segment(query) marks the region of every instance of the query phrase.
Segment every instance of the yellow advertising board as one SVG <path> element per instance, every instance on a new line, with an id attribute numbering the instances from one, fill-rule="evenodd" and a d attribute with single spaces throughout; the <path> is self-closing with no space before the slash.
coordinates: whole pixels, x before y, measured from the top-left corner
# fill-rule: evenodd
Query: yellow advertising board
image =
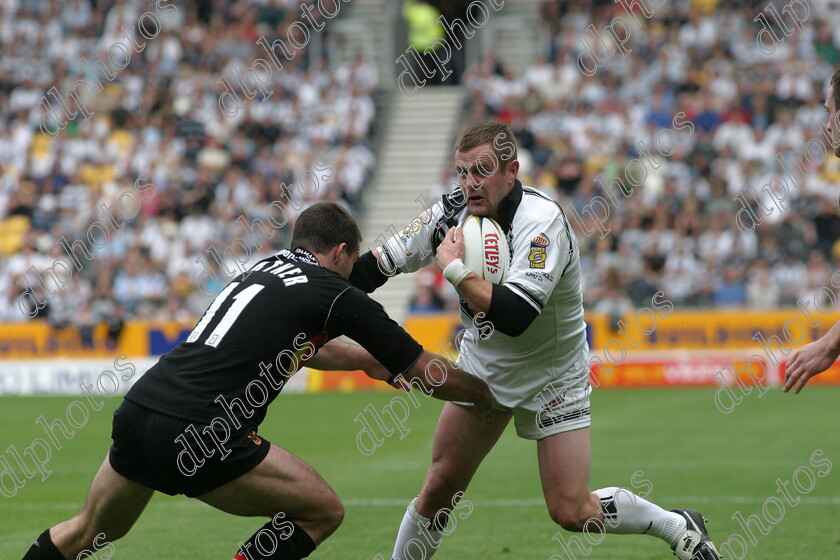
<path id="1" fill-rule="evenodd" d="M 776 345 L 774 337 L 790 348 L 798 347 L 823 335 L 840 317 L 840 312 L 821 314 L 813 311 L 809 314 L 793 309 L 764 312 L 744 310 L 730 311 L 708 310 L 684 311 L 662 308 L 658 309 L 642 309 L 626 316 L 612 325 L 609 317 L 603 314 L 586 313 L 587 335 L 592 351 L 618 350 L 620 345 L 628 351 L 641 350 L 693 350 L 761 348 L 763 344 Z M 452 342 L 461 325 L 459 317 L 454 314 L 411 315 L 405 322 L 406 330 L 430 351 L 440 351 L 440 343 Z"/>
<path id="2" fill-rule="evenodd" d="M 592 327 L 592 350 L 603 350 L 611 340 L 618 340 L 630 350 L 678 350 L 737 349 L 760 347 L 776 344 L 776 340 L 791 348 L 798 347 L 823 335 L 840 317 L 840 312 L 821 314 L 813 311 L 809 313 L 796 309 L 766 311 L 734 310 L 730 311 L 714 310 L 678 311 L 657 314 L 643 308 L 625 317 L 612 328 L 607 320 L 589 321 Z"/>
<path id="3" fill-rule="evenodd" d="M 797 309 L 763 312 L 745 311 L 680 311 L 661 305 L 652 309 L 642 309 L 617 321 L 601 314 L 586 313 L 587 335 L 592 353 L 592 375 L 596 383 L 606 386 L 686 385 L 711 385 L 724 364 L 739 368 L 753 357 L 759 358 L 769 374 L 764 382 L 779 383 L 783 377 L 786 360 L 793 349 L 821 336 L 840 318 L 840 312 L 820 313 Z M 71 360 L 110 359 L 123 354 L 130 360 L 164 354 L 189 335 L 194 322 L 180 324 L 162 321 L 128 321 L 116 338 L 109 339 L 105 325 L 98 326 L 87 344 L 75 328 L 56 329 L 38 320 L 29 322 L 0 324 L 0 360 L 50 360 L 67 358 Z M 457 314 L 411 315 L 405 322 L 406 330 L 426 349 L 453 359 L 458 354 L 453 345 L 457 334 L 463 327 Z M 349 391 L 387 388 L 358 372 L 324 373 L 310 370 L 305 384 L 309 390 L 330 391 Z M 820 383 L 840 383 L 840 361 L 816 381 Z"/>
<path id="4" fill-rule="evenodd" d="M 823 315 L 814 311 L 807 313 L 794 309 L 765 312 L 747 311 L 679 311 L 671 309 L 642 309 L 611 325 L 608 316 L 589 312 L 585 316 L 590 347 L 594 352 L 626 350 L 694 350 L 758 348 L 780 342 L 789 347 L 797 347 L 822 335 L 840 318 L 840 311 Z M 21 323 L 0 323 L 0 359 L 18 359 L 68 357 L 106 357 L 121 353 L 130 356 L 160 355 L 172 348 L 188 334 L 194 322 L 180 324 L 163 321 L 128 321 L 115 340 L 109 340 L 105 325 L 95 328 L 92 344 L 87 347 L 75 328 L 54 329 L 44 321 L 35 320 Z M 405 322 L 405 329 L 430 351 L 448 353 L 462 325 L 457 313 L 410 315 Z"/>
<path id="5" fill-rule="evenodd" d="M 165 353 L 185 337 L 193 327 L 193 323 L 179 324 L 162 321 L 130 321 L 126 323 L 117 337 L 109 339 L 106 326 L 101 324 L 95 328 L 91 342 L 87 345 L 76 328 L 55 329 L 48 325 L 45 321 L 36 320 L 27 322 L 0 324 L 0 359 L 37 359 L 66 357 L 85 358 L 112 357 L 119 354 L 125 354 L 130 357 L 157 355 Z"/>

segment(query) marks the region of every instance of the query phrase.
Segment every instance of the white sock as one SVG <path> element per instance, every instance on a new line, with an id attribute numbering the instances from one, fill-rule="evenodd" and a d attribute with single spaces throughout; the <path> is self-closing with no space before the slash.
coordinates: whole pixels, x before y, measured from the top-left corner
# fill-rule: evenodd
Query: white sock
<path id="1" fill-rule="evenodd" d="M 421 558 L 428 560 L 435 552 L 440 544 L 442 537 L 441 531 L 432 528 L 431 520 L 419 514 L 415 508 L 416 496 L 409 504 L 400 526 L 391 560 L 416 560 Z"/>
<path id="2" fill-rule="evenodd" d="M 604 518 L 604 525 L 607 533 L 622 534 L 648 534 L 664 540 L 672 547 L 676 544 L 678 537 L 685 531 L 686 523 L 682 516 L 672 512 L 667 511 L 624 488 L 612 487 L 607 487 L 592 492 L 600 499 Z"/>

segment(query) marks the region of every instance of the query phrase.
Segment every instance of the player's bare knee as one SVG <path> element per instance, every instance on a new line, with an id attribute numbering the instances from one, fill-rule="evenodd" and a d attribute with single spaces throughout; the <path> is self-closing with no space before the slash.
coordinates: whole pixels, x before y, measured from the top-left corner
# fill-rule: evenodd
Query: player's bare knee
<path id="1" fill-rule="evenodd" d="M 549 513 L 552 520 L 564 529 L 568 531 L 577 532 L 583 531 L 584 526 L 588 519 L 587 515 L 583 515 L 579 508 L 570 503 L 566 502 L 549 508 Z"/>
<path id="2" fill-rule="evenodd" d="M 336 498 L 335 502 L 329 508 L 327 516 L 327 525 L 331 533 L 335 531 L 339 527 L 343 521 L 345 516 L 345 509 L 342 503 Z"/>
<path id="3" fill-rule="evenodd" d="M 453 500 L 456 494 L 462 489 L 455 481 L 444 476 L 434 476 L 429 479 L 425 485 L 422 494 L 423 498 L 422 503 L 427 507 L 423 509 L 431 508 L 436 511 L 445 508 L 451 508 L 453 505 Z"/>
<path id="4" fill-rule="evenodd" d="M 344 506 L 338 498 L 338 496 L 334 496 L 329 502 L 321 511 L 319 516 L 316 530 L 319 534 L 319 538 L 323 540 L 333 534 L 339 527 L 344 520 Z"/>
<path id="5" fill-rule="evenodd" d="M 315 543 L 320 543 L 336 531 L 343 521 L 345 514 L 345 510 L 343 505 L 338 498 L 335 496 L 322 507 L 318 513 L 317 518 L 308 522 L 298 522 L 308 533 Z"/>

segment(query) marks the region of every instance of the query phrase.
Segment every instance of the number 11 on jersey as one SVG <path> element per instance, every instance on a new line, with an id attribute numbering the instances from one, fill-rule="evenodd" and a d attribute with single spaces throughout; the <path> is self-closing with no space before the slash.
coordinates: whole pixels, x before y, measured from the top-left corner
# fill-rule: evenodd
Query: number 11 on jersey
<path id="1" fill-rule="evenodd" d="M 234 302 L 229 308 L 204 342 L 204 344 L 216 348 L 248 304 L 265 286 L 260 284 L 253 284 L 234 296 Z M 218 310 L 240 282 L 232 282 L 217 296 L 208 310 L 186 340 L 187 344 L 197 341 L 213 320 Z"/>

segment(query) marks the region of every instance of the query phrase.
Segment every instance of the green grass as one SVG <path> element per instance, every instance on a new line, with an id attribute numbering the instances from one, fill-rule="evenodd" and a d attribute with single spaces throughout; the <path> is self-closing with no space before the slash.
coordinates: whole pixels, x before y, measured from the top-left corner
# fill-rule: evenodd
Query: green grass
<path id="1" fill-rule="evenodd" d="M 789 480 L 798 467 L 806 466 L 813 451 L 821 448 L 834 467 L 795 507 L 786 506 L 784 518 L 749 548 L 748 559 L 801 560 L 833 559 L 840 556 L 840 538 L 836 525 L 840 512 L 840 439 L 837 422 L 840 387 L 810 387 L 801 395 L 784 395 L 776 388 L 760 398 L 751 394 L 728 416 L 716 410 L 711 389 L 598 390 L 593 397 L 594 412 L 592 486 L 631 486 L 631 476 L 639 469 L 654 488 L 648 497 L 665 508 L 688 507 L 699 509 L 709 518 L 711 535 L 719 544 L 734 532 L 745 533 L 731 516 L 760 514 L 764 500 L 776 495 L 776 479 Z M 310 557 L 370 560 L 379 552 L 387 559 L 406 503 L 418 491 L 428 465 L 433 429 L 441 403 L 426 398 L 405 425 L 412 430 L 402 441 L 394 434 L 371 456 L 363 456 L 354 446 L 359 424 L 352 419 L 371 401 L 380 409 L 394 393 L 280 395 L 261 430 L 262 435 L 305 459 L 327 479 L 345 502 L 347 513 L 343 526 Z M 516 437 L 511 426 L 483 464 L 465 498 L 474 503 L 474 511 L 445 542 L 435 558 L 536 560 L 565 559 L 559 544 L 550 538 L 559 530 L 546 514 L 537 473 L 535 444 Z M 55 452 L 47 467 L 55 472 L 45 481 L 31 479 L 13 498 L 0 497 L 0 559 L 19 559 L 38 533 L 72 515 L 82 503 L 88 484 L 109 446 L 111 413 L 118 403 L 119 397 L 91 416 L 87 425 Z M 238 542 L 249 537 L 264 521 L 231 517 L 193 500 L 157 494 L 128 537 L 114 543 L 116 560 L 231 558 Z M 48 419 L 63 417 L 71 397 L 0 398 L 0 452 L 13 443 L 19 450 L 44 433 L 33 421 L 42 414 Z M 674 558 L 662 542 L 647 536 L 609 536 L 587 557 L 620 560 Z"/>

